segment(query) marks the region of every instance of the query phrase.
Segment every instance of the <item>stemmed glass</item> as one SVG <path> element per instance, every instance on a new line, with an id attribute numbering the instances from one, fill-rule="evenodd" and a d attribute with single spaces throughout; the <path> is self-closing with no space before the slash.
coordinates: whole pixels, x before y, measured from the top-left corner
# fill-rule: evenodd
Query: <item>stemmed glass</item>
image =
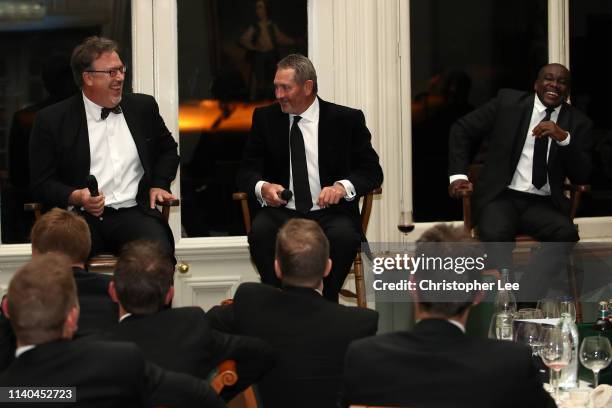
<path id="1" fill-rule="evenodd" d="M 545 365 L 549 367 L 550 371 L 550 378 L 552 383 L 554 372 L 554 395 L 557 399 L 558 394 L 560 370 L 569 364 L 571 357 L 571 343 L 568 335 L 559 328 L 555 327 L 543 327 L 541 336 L 542 342 L 540 352 L 540 356 Z"/>
<path id="2" fill-rule="evenodd" d="M 519 321 L 516 325 L 516 329 L 513 336 L 514 341 L 520 343 L 525 344 L 531 347 L 533 356 L 537 356 L 539 352 L 540 348 L 542 344 L 541 335 L 541 330 L 542 326 L 538 323 L 525 321 Z"/>
<path id="3" fill-rule="evenodd" d="M 403 233 L 403 234 L 407 234 L 413 231 L 415 227 L 414 224 L 412 213 L 412 211 L 407 211 L 401 210 L 400 215 L 397 228 L 398 227 L 399 231 Z"/>
<path id="4" fill-rule="evenodd" d="M 593 371 L 594 377 L 594 388 L 598 386 L 598 377 L 599 371 L 608 367 L 611 361 L 612 351 L 612 347 L 608 338 L 599 336 L 591 336 L 585 338 L 581 344 L 579 356 L 581 363 L 587 368 Z"/>

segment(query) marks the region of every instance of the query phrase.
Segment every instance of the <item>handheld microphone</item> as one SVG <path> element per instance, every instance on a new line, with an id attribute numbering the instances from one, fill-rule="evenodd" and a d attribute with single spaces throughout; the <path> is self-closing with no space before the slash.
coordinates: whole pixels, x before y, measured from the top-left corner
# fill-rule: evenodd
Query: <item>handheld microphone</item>
<path id="1" fill-rule="evenodd" d="M 281 192 L 280 192 L 278 196 L 282 199 L 288 202 L 293 196 L 293 194 L 291 190 L 285 189 Z"/>
<path id="2" fill-rule="evenodd" d="M 88 175 L 87 178 L 87 187 L 92 197 L 96 197 L 99 196 L 98 183 L 96 177 L 93 175 Z"/>

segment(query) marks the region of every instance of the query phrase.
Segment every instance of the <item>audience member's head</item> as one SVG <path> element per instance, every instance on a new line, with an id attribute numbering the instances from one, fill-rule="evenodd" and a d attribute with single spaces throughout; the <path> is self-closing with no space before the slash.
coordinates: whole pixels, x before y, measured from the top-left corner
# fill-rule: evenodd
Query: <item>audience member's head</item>
<path id="1" fill-rule="evenodd" d="M 276 242 L 275 270 L 277 275 L 285 285 L 318 288 L 321 284 L 323 278 L 330 272 L 331 262 L 329 258 L 329 243 L 323 231 L 316 222 L 304 219 L 291 219 L 278 231 Z"/>
<path id="2" fill-rule="evenodd" d="M 42 215 L 35 223 L 31 231 L 32 252 L 34 257 L 45 253 L 54 252 L 63 254 L 70 258 L 73 265 L 84 266 L 88 258 L 91 247 L 91 239 L 89 227 L 84 219 L 76 213 L 57 208 L 55 208 L 50 211 Z"/>
<path id="3" fill-rule="evenodd" d="M 173 282 L 174 268 L 165 252 L 158 243 L 147 241 L 134 241 L 125 245 L 119 256 L 110 290 L 111 297 L 121 305 L 122 313 L 143 314 L 152 314 L 158 312 L 171 302 L 173 294 Z"/>
<path id="4" fill-rule="evenodd" d="M 416 255 L 421 256 L 429 262 L 427 267 L 416 272 L 418 302 L 419 310 L 433 317 L 451 318 L 463 315 L 480 295 L 480 291 L 448 290 L 430 290 L 429 282 L 437 283 L 448 282 L 466 283 L 480 280 L 482 269 L 476 266 L 471 269 L 464 268 L 466 259 L 476 259 L 483 256 L 482 248 L 480 244 L 466 233 L 463 228 L 442 224 L 438 224 L 425 231 L 417 241 L 416 250 Z M 420 281 L 427 280 L 426 290 L 421 290 Z M 455 265 L 463 265 L 459 271 L 457 267 L 448 269 L 451 263 Z"/>
<path id="5" fill-rule="evenodd" d="M 68 258 L 60 254 L 51 253 L 38 256 L 30 261 L 16 272 L 9 285 L 5 312 L 9 317 L 17 339 L 18 346 L 42 344 L 60 339 L 71 339 L 77 328 L 79 307 L 75 282 Z"/>

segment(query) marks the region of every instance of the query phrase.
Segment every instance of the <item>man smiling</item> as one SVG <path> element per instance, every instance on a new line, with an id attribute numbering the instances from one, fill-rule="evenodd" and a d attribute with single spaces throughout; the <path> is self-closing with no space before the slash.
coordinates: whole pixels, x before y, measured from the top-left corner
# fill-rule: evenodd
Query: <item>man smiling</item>
<path id="1" fill-rule="evenodd" d="M 37 116 L 32 133 L 30 148 L 31 184 L 34 197 L 48 206 L 66 207 L 72 206 L 84 216 L 91 230 L 93 254 L 105 251 L 118 252 L 124 243 L 138 239 L 147 239 L 159 242 L 170 257 L 174 252 L 174 244 L 171 232 L 154 206 L 155 201 L 175 198 L 170 192 L 170 184 L 175 177 L 179 161 L 176 143 L 161 118 L 157 104 L 151 96 L 139 94 L 124 95 L 123 88 L 127 69 L 117 52 L 117 44 L 111 40 L 98 37 L 89 37 L 73 51 L 71 63 L 74 79 L 83 92 L 43 110 Z M 100 194 L 93 197 L 87 187 L 87 179 L 90 174 L 96 177 Z"/>
<path id="2" fill-rule="evenodd" d="M 376 153 L 370 143 L 371 136 L 365 124 L 365 118 L 361 111 L 327 102 L 318 97 L 317 76 L 312 62 L 300 54 L 291 54 L 278 63 L 274 84 L 277 104 L 254 110 L 251 133 L 245 147 L 242 165 L 237 178 L 239 188 L 258 200 L 263 207 L 255 217 L 249 239 L 250 251 L 263 282 L 280 286 L 280 282 L 274 272 L 274 246 L 277 230 L 290 218 L 306 218 L 318 222 L 330 242 L 332 271 L 324 281 L 323 293 L 326 298 L 335 301 L 354 258 L 362 236 L 358 213 L 358 197 L 367 194 L 382 183 L 383 175 Z M 281 194 L 284 190 L 293 191 L 292 197 Z"/>
<path id="3" fill-rule="evenodd" d="M 569 217 L 570 205 L 562 190 L 565 177 L 577 184 L 588 183 L 591 167 L 588 149 L 592 123 L 586 116 L 567 103 L 571 80 L 569 71 L 562 64 L 548 64 L 541 68 L 534 84 L 534 93 L 504 89 L 499 92 L 496 98 L 457 121 L 450 130 L 449 194 L 457 198 L 461 189 L 470 185 L 466 176 L 470 160 L 470 151 L 486 137 L 488 141 L 488 151 L 473 197 L 473 218 L 476 222 L 478 235 L 481 240 L 489 242 L 510 242 L 519 233 L 528 234 L 541 241 L 555 242 L 555 245 L 545 245 L 531 265 L 534 272 L 525 274 L 521 282 L 521 291 L 526 301 L 532 301 L 545 294 L 544 290 L 564 265 L 564 253 L 568 253 L 579 238 L 578 233 Z M 490 267 L 503 268 L 512 267 L 511 246 L 487 245 Z"/>

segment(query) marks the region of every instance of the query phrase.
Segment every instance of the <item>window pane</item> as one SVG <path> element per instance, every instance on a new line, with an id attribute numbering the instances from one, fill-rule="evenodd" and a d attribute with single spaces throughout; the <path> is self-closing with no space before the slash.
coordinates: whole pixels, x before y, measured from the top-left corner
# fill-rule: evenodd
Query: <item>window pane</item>
<path id="1" fill-rule="evenodd" d="M 274 100 L 273 83 L 276 62 L 289 53 L 298 52 L 305 54 L 307 49 L 306 0 L 293 1 L 208 0 L 204 1 L 178 1 L 179 112 L 181 167 L 181 211 L 183 226 L 183 236 L 191 237 L 237 235 L 245 235 L 239 205 L 232 202 L 232 194 L 235 190 L 235 177 L 244 144 L 250 128 L 252 112 L 256 107 L 270 104 Z"/>
<path id="2" fill-rule="evenodd" d="M 500 88 L 531 89 L 539 67 L 547 62 L 547 0 L 521 0 L 505 1 L 483 0 L 410 0 L 411 49 L 412 131 L 413 167 L 413 208 L 415 221 L 421 222 L 462 219 L 461 203 L 448 197 L 448 134 L 450 126 L 455 120 L 492 98 Z"/>
<path id="3" fill-rule="evenodd" d="M 42 1 L 21 0 L 0 2 L 0 48 L 2 52 L 0 59 L 0 183 L 2 243 L 26 243 L 32 223 L 33 216 L 23 212 L 23 203 L 29 201 L 29 167 L 28 152 L 29 134 L 36 112 L 77 92 L 69 65 L 70 56 L 73 48 L 89 35 L 101 35 L 119 42 L 121 58 L 129 67 L 131 63 L 131 19 L 130 0 Z M 126 91 L 131 90 L 131 77 L 129 69 L 125 84 Z"/>
<path id="4" fill-rule="evenodd" d="M 608 81 L 602 81 L 598 75 L 609 70 L 610 57 L 607 51 L 610 41 L 610 27 L 612 23 L 612 3 L 608 1 L 570 1 L 570 63 L 572 75 L 572 87 L 571 96 L 572 102 L 594 122 L 593 143 L 593 173 L 591 181 L 592 187 L 591 193 L 585 195 L 577 216 L 603 216 L 612 215 L 612 126 L 610 122 L 610 106 L 609 97 L 612 86 Z"/>

